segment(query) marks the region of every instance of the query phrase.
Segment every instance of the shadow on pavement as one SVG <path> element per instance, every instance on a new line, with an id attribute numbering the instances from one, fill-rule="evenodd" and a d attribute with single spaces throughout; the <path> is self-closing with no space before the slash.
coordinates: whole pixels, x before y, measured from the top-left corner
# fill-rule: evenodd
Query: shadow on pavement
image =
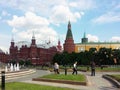
<path id="1" fill-rule="evenodd" d="M 120 89 L 116 89 L 116 87 L 115 86 L 111 87 L 103 87 L 105 86 L 101 87 L 100 86 L 99 90 L 118 90 Z"/>

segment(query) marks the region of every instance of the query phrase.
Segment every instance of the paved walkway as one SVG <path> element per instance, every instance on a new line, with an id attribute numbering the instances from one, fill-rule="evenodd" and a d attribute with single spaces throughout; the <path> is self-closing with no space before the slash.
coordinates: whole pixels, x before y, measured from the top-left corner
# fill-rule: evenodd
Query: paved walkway
<path id="1" fill-rule="evenodd" d="M 90 72 L 80 72 L 78 73 L 82 73 L 86 75 L 88 80 L 89 84 L 88 86 L 76 85 L 62 84 L 58 83 L 44 82 L 32 81 L 33 76 L 34 78 L 40 76 L 45 75 L 51 73 L 48 71 L 44 71 L 40 70 L 36 72 L 36 73 L 21 79 L 11 80 L 14 81 L 19 81 L 28 83 L 32 83 L 44 85 L 47 85 L 61 87 L 65 87 L 72 88 L 76 90 L 120 90 L 120 89 L 119 89 L 112 85 L 112 83 L 111 83 L 105 79 L 103 78 L 102 77 L 103 74 L 116 74 L 114 73 L 99 72 L 95 75 L 97 76 L 90 76 Z"/>

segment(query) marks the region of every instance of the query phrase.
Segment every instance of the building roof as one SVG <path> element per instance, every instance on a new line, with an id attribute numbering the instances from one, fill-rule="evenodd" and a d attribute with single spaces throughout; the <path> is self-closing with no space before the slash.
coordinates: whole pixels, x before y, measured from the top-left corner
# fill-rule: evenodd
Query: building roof
<path id="1" fill-rule="evenodd" d="M 86 43 L 75 43 L 76 45 L 85 44 L 120 44 L 120 42 L 90 42 Z"/>
<path id="2" fill-rule="evenodd" d="M 28 47 L 32 46 L 31 45 L 31 43 L 27 41 L 20 41 L 14 44 L 18 47 L 19 50 L 22 46 L 22 45 L 26 46 L 25 45 Z M 37 47 L 40 48 L 46 48 L 46 49 L 53 46 L 49 41 L 47 44 L 47 42 L 43 44 L 37 44 Z"/>

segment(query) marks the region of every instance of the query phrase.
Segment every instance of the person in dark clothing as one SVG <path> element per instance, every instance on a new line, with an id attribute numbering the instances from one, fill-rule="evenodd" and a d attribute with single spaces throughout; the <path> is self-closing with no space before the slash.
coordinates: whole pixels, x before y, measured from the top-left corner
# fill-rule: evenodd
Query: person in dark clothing
<path id="1" fill-rule="evenodd" d="M 77 76 L 77 63 L 76 61 L 73 65 L 73 73 L 72 74 L 76 73 Z"/>
<path id="2" fill-rule="evenodd" d="M 91 65 L 91 76 L 95 76 L 95 62 L 92 62 Z"/>

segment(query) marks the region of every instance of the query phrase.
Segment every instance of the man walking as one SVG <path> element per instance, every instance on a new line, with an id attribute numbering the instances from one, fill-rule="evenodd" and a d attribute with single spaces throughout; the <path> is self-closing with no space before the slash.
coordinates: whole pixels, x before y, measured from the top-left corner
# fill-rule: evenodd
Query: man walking
<path id="1" fill-rule="evenodd" d="M 72 74 L 76 73 L 77 76 L 77 63 L 76 61 L 73 65 L 73 73 Z"/>
<path id="2" fill-rule="evenodd" d="M 91 76 L 95 76 L 95 63 L 94 60 L 91 64 Z"/>

